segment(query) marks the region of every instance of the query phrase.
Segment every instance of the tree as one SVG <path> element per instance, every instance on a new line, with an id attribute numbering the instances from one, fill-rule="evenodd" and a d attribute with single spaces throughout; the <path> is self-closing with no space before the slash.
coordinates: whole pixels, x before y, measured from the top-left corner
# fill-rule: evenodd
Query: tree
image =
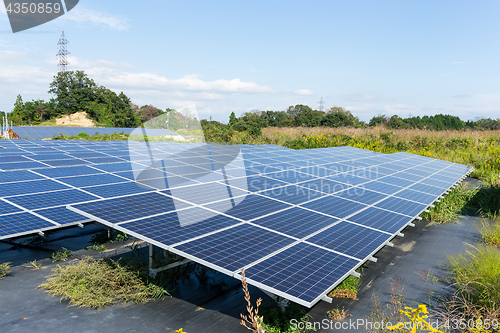
<path id="1" fill-rule="evenodd" d="M 139 116 L 142 122 L 145 122 L 150 120 L 158 116 L 159 114 L 159 109 L 151 105 L 147 105 L 142 107 L 141 107 L 138 113 Z"/>
<path id="2" fill-rule="evenodd" d="M 237 118 L 234 112 L 235 111 L 231 112 L 229 119 L 229 125 L 234 126 L 232 125 L 236 124 L 237 120 Z"/>
<path id="3" fill-rule="evenodd" d="M 306 113 L 312 111 L 312 110 L 309 106 L 300 104 L 298 104 L 294 106 L 290 106 L 287 110 L 287 114 L 293 117 L 297 117 L 298 115 L 302 113 Z"/>
<path id="4" fill-rule="evenodd" d="M 55 94 L 53 116 L 57 116 L 63 114 L 70 114 L 81 111 L 85 111 L 89 117 L 96 121 L 101 125 L 115 127 L 137 127 L 140 123 L 140 118 L 136 115 L 132 109 L 130 99 L 122 92 L 118 95 L 109 89 L 98 85 L 82 71 L 69 71 L 64 73 L 60 72 L 55 76 L 53 81 L 50 85 L 49 93 Z"/>
<path id="5" fill-rule="evenodd" d="M 84 111 L 91 103 L 96 101 L 96 94 L 99 88 L 96 83 L 85 74 L 84 71 L 69 71 L 65 72 L 59 72 L 54 78 L 49 87 L 50 88 L 48 92 L 56 95 L 56 111 L 58 115 L 63 114 L 71 114 L 80 111 Z"/>
<path id="6" fill-rule="evenodd" d="M 399 128 L 403 128 L 405 127 L 405 123 L 404 122 L 398 115 L 392 115 L 387 123 L 387 126 L 390 128 L 395 128 L 395 129 Z"/>
<path id="7" fill-rule="evenodd" d="M 375 126 L 380 124 L 384 124 L 387 122 L 386 115 L 378 114 L 378 115 L 373 117 L 369 122 L 369 126 Z"/>
<path id="8" fill-rule="evenodd" d="M 355 126 L 358 120 L 352 115 L 350 111 L 346 111 L 346 110 L 340 107 L 333 107 L 328 110 L 327 114 L 322 121 L 322 125 L 325 126 L 336 127 L 340 127 Z"/>

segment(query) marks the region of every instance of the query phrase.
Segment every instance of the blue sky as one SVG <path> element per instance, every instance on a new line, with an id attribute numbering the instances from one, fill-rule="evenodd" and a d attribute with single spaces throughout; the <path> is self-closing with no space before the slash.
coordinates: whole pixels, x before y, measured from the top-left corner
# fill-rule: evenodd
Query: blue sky
<path id="1" fill-rule="evenodd" d="M 0 110 L 11 111 L 17 94 L 21 94 L 24 100 L 51 98 L 46 91 L 57 70 L 57 42 L 63 29 L 70 44 L 69 70 L 84 70 L 98 83 L 118 92 L 123 91 L 138 105 L 151 104 L 161 108 L 178 108 L 195 103 L 200 117 L 227 121 L 231 110 L 237 114 L 254 109 L 265 110 L 286 110 L 288 106 L 301 103 L 316 108 L 322 96 L 326 107 L 342 106 L 365 121 L 378 114 L 410 116 L 444 113 L 460 116 L 463 120 L 485 117 L 500 118 L 500 1 L 242 1 L 104 1 L 82 0 L 73 10 L 56 20 L 20 33 L 12 34 L 4 7 L 0 3 Z"/>

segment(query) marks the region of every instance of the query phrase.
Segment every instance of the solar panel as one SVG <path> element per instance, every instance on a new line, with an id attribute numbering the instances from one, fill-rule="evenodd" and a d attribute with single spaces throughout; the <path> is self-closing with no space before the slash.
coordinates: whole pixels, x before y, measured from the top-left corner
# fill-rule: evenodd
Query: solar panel
<path id="1" fill-rule="evenodd" d="M 351 147 L 322 148 L 298 151 L 272 145 L 222 146 L 211 144 L 181 144 L 169 142 L 122 142 L 50 141 L 38 143 L 17 140 L 17 144 L 8 140 L 2 156 L 8 157 L 0 165 L 0 224 L 5 227 L 0 239 L 93 220 L 125 232 L 174 253 L 237 278 L 242 268 L 246 270 L 249 283 L 303 305 L 311 307 L 382 247 L 472 168 L 405 153 L 385 155 Z"/>

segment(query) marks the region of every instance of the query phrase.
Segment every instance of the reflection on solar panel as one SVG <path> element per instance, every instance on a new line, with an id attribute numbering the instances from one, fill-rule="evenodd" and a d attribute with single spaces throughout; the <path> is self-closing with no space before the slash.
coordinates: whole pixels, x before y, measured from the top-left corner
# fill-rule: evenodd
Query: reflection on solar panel
<path id="1" fill-rule="evenodd" d="M 256 146 L 228 146 L 164 142 L 117 142 L 53 141 L 35 142 L 2 140 L 0 153 L 0 239 L 61 227 L 89 220 L 94 220 L 236 278 L 244 267 L 249 283 L 280 296 L 309 307 L 325 297 L 328 292 L 372 256 L 452 186 L 473 170 L 469 167 L 405 153 L 385 155 L 351 147 L 326 148 L 297 151 L 272 145 Z"/>

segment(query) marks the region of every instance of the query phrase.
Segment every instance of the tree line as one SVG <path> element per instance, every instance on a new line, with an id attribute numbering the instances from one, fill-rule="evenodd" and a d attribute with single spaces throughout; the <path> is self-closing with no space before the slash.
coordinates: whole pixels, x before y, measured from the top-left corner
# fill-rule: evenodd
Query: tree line
<path id="1" fill-rule="evenodd" d="M 58 73 L 50 84 L 48 92 L 54 96 L 48 102 L 42 99 L 23 102 L 22 95 L 17 96 L 12 112 L 8 115 L 9 119 L 15 126 L 38 125 L 61 116 L 83 111 L 92 119 L 97 126 L 108 127 L 125 127 L 134 128 L 143 125 L 152 128 L 168 128 L 175 131 L 192 127 L 199 122 L 187 109 L 178 111 L 170 108 L 163 110 L 150 105 L 138 106 L 132 103 L 130 99 L 122 91 L 118 94 L 107 88 L 98 84 L 82 71 L 68 71 Z M 161 121 L 156 118 L 167 113 L 169 117 L 160 117 Z M 168 118 L 168 123 L 162 120 Z"/>
<path id="2" fill-rule="evenodd" d="M 163 110 L 150 105 L 136 106 L 122 91 L 118 94 L 107 88 L 98 84 L 82 71 L 58 72 L 50 84 L 48 92 L 54 96 L 48 102 L 41 99 L 23 102 L 22 96 L 18 94 L 12 113 L 8 116 L 14 125 L 37 125 L 65 115 L 83 111 L 99 126 L 110 127 L 137 127 L 144 123 L 146 127 L 163 128 L 168 128 L 175 131 L 199 127 L 197 118 L 186 109 L 178 111 L 170 108 Z M 315 110 L 306 105 L 298 104 L 289 107 L 286 111 L 263 111 L 255 110 L 243 113 L 239 118 L 232 111 L 227 124 L 215 121 L 202 120 L 202 126 L 210 129 L 242 131 L 247 131 L 253 134 L 258 134 L 261 128 L 270 127 L 356 127 L 383 126 L 392 129 L 460 130 L 468 128 L 473 129 L 496 130 L 500 129 L 500 119 L 495 120 L 490 118 L 464 122 L 459 117 L 440 114 L 434 116 L 412 117 L 402 118 L 397 115 L 390 116 L 380 115 L 375 116 L 368 122 L 362 121 L 350 112 L 341 107 L 333 107 L 325 111 Z M 158 117 L 167 113 L 169 117 Z"/>

